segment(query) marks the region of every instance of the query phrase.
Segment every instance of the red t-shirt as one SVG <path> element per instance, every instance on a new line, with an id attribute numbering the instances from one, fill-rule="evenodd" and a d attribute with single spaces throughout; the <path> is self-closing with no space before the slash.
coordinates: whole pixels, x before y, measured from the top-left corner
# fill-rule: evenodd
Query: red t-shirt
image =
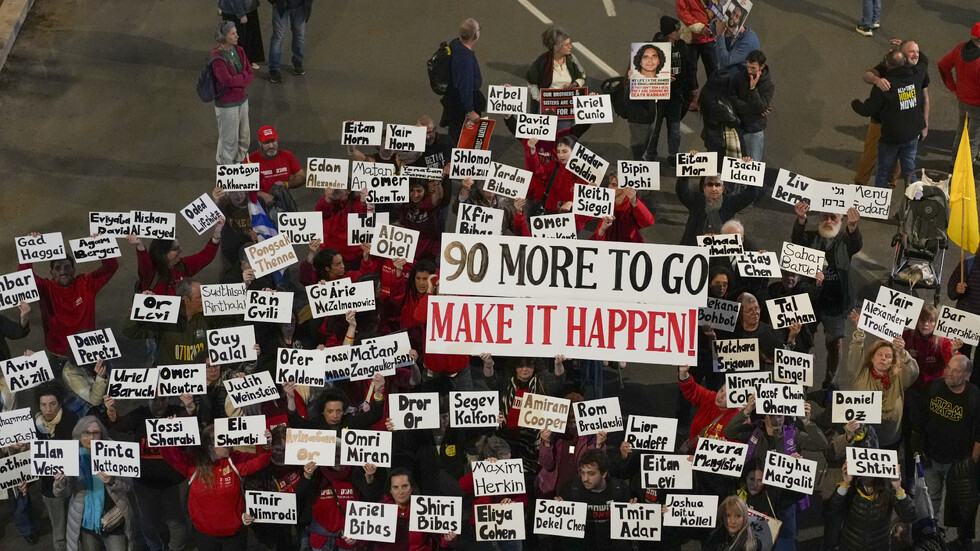
<path id="1" fill-rule="evenodd" d="M 298 173 L 302 168 L 295 156 L 290 152 L 286 150 L 280 149 L 276 158 L 270 160 L 263 157 L 261 150 L 252 153 L 248 155 L 248 163 L 259 163 L 260 167 L 260 190 L 267 193 L 277 181 L 288 181 L 291 175 Z M 250 192 L 250 198 L 254 203 L 257 199 L 256 192 Z"/>

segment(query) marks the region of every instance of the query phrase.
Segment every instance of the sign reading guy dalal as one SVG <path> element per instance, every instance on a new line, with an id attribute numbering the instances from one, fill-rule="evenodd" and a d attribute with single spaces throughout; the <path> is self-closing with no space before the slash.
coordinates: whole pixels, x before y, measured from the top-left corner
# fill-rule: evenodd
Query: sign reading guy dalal
<path id="1" fill-rule="evenodd" d="M 219 365 L 256 360 L 254 328 L 251 324 L 245 326 L 208 330 L 206 335 L 209 361 L 213 365 Z"/>

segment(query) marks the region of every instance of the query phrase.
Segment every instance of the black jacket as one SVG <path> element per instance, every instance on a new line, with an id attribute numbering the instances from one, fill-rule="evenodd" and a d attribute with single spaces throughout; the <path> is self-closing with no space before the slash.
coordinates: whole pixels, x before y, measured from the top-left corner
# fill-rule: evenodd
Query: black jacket
<path id="1" fill-rule="evenodd" d="M 840 551 L 888 551 L 890 547 L 890 533 L 892 510 L 896 512 L 901 521 L 911 523 L 917 518 L 913 499 L 907 495 L 902 499 L 898 499 L 890 486 L 882 493 L 871 499 L 858 495 L 854 485 L 846 495 L 841 495 L 839 491 L 835 490 L 829 502 L 825 535 L 825 549 L 840 549 Z"/>
<path id="2" fill-rule="evenodd" d="M 891 145 L 899 145 L 915 139 L 924 127 L 922 108 L 922 91 L 912 67 L 907 64 L 887 70 L 886 77 L 892 85 L 886 93 L 873 86 L 869 98 L 863 102 L 856 100 L 852 100 L 852 108 L 860 115 L 877 117 L 881 122 L 881 133 L 880 142 Z"/>
<path id="3" fill-rule="evenodd" d="M 770 77 L 770 70 L 767 65 L 763 70 L 755 89 L 750 89 L 750 80 L 746 70 L 741 70 L 736 77 L 734 85 L 736 96 L 732 101 L 735 112 L 741 122 L 740 130 L 745 133 L 753 133 L 762 131 L 766 128 L 767 118 L 761 114 L 771 106 L 774 94 L 774 85 Z"/>

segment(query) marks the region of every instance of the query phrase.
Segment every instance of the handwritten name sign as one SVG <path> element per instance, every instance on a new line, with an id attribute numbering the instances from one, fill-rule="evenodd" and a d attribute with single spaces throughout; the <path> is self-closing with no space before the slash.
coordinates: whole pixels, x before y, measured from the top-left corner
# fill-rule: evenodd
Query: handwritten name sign
<path id="1" fill-rule="evenodd" d="M 61 232 L 56 232 L 34 236 L 29 235 L 15 238 L 15 242 L 18 259 L 19 264 L 27 264 L 38 262 L 55 260 L 67 258 L 63 237 Z"/>
<path id="2" fill-rule="evenodd" d="M 695 154 L 683 153 L 678 153 L 676 159 L 676 171 L 675 175 L 679 177 L 696 177 L 718 175 L 718 156 L 716 152 L 700 152 Z"/>
<path id="3" fill-rule="evenodd" d="M 6 360 L 1 363 L 3 376 L 6 381 L 8 389 L 13 393 L 29 389 L 54 379 L 51 367 L 46 353 L 42 351 L 28 356 L 22 356 Z"/>
<path id="4" fill-rule="evenodd" d="M 347 189 L 350 169 L 350 161 L 347 159 L 323 158 L 310 157 L 307 161 L 306 174 L 306 187 L 311 188 L 334 189 Z"/>
<path id="5" fill-rule="evenodd" d="M 181 303 L 181 298 L 176 296 L 146 294 L 140 293 L 134 295 L 130 313 L 130 320 L 135 321 L 171 324 L 179 322 L 179 311 Z"/>
<path id="6" fill-rule="evenodd" d="M 181 214 L 196 233 L 200 235 L 216 224 L 223 215 L 220 210 L 209 195 L 205 193 L 200 196 L 182 209 Z"/>
<path id="7" fill-rule="evenodd" d="M 454 428 L 470 428 L 493 427 L 498 426 L 499 404 L 499 392 L 469 391 L 471 392 L 450 392 L 450 426 Z"/>
<path id="8" fill-rule="evenodd" d="M 71 335 L 68 340 L 76 362 L 78 366 L 93 364 L 100 360 L 109 360 L 121 357 L 122 355 L 111 329 L 107 328 Z"/>
<path id="9" fill-rule="evenodd" d="M 250 405 L 278 399 L 280 396 L 269 372 L 265 371 L 260 371 L 241 378 L 230 378 L 222 381 L 234 408 L 240 408 Z"/>
<path id="10" fill-rule="evenodd" d="M 734 477 L 740 477 L 747 455 L 748 444 L 705 438 L 699 438 L 692 467 L 696 471 L 714 473 Z"/>
<path id="11" fill-rule="evenodd" d="M 216 187 L 222 188 L 228 191 L 256 191 L 260 190 L 260 167 L 258 163 L 245 163 L 247 164 L 219 165 L 216 168 Z"/>
<path id="12" fill-rule="evenodd" d="M 73 240 L 69 240 L 69 245 L 72 250 L 76 262 L 79 263 L 104 260 L 108 258 L 117 258 L 122 256 L 121 250 L 115 237 L 108 235 L 100 235 L 96 237 L 85 237 Z"/>
<path id="13" fill-rule="evenodd" d="M 217 365 L 256 360 L 257 354 L 254 348 L 255 344 L 254 327 L 248 324 L 247 326 L 208 330 L 207 335 L 208 355 L 211 365 Z"/>
<path id="14" fill-rule="evenodd" d="M 342 126 L 342 134 L 341 145 L 381 146 L 382 141 L 383 121 L 345 121 Z"/>
<path id="15" fill-rule="evenodd" d="M 251 267 L 255 272 L 255 277 L 260 278 L 275 271 L 281 270 L 299 261 L 292 246 L 282 233 L 246 248 L 246 255 Z"/>

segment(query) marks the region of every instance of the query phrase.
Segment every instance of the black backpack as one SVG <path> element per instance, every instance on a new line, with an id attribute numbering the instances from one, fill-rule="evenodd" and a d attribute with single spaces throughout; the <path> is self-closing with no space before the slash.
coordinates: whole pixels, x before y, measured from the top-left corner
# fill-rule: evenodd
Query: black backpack
<path id="1" fill-rule="evenodd" d="M 600 91 L 604 94 L 609 94 L 614 112 L 620 117 L 626 119 L 627 117 L 627 109 L 628 99 L 627 92 L 629 87 L 626 77 L 612 77 L 602 82 L 600 86 Z"/>
<path id="2" fill-rule="evenodd" d="M 202 69 L 196 84 L 197 93 L 201 101 L 208 103 L 213 102 L 222 95 L 224 91 L 224 87 L 214 75 L 211 64 L 215 56 L 213 50 Z M 218 57 L 221 57 L 219 53 Z"/>
<path id="3" fill-rule="evenodd" d="M 443 41 L 429 59 L 426 64 L 431 89 L 438 95 L 446 95 L 451 85 L 451 75 L 450 64 L 452 53 L 448 42 Z"/>

